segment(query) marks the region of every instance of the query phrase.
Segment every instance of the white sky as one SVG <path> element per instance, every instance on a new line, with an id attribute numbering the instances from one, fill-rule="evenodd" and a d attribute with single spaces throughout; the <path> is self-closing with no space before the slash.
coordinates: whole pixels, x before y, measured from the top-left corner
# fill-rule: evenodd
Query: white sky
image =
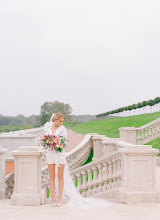
<path id="1" fill-rule="evenodd" d="M 0 110 L 0 114 L 14 116 L 21 114 L 28 116 L 35 114 L 40 114 L 40 106 L 47 101 L 57 101 L 70 104 L 73 110 L 72 114 L 99 114 L 114 109 L 146 100 L 153 99 L 160 95 L 160 0 L 25 0 L 0 0 Z"/>

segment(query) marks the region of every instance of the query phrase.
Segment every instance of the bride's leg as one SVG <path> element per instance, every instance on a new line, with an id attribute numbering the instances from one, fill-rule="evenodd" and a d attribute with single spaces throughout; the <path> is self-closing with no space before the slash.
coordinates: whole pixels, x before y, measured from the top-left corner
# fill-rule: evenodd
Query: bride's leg
<path id="1" fill-rule="evenodd" d="M 50 191 L 52 198 L 52 203 L 56 203 L 55 190 L 55 164 L 48 164 L 48 168 L 50 176 Z"/>
<path id="2" fill-rule="evenodd" d="M 65 164 L 60 164 L 61 167 L 58 167 L 58 184 L 59 190 L 58 203 L 62 203 L 62 195 L 64 183 L 64 177 L 63 173 L 64 175 L 64 170 Z"/>

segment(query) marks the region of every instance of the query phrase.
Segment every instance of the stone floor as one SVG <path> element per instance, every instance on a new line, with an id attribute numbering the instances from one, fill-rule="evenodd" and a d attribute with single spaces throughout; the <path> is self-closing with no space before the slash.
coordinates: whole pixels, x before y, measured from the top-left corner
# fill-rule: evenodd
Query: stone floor
<path id="1" fill-rule="evenodd" d="M 40 220 L 44 219 L 49 220 L 89 220 L 90 218 L 93 220 L 108 220 L 106 219 L 115 220 L 160 220 L 160 203 L 148 203 L 142 204 L 130 205 L 115 203 L 111 207 L 105 208 L 99 208 L 87 210 L 82 210 L 78 208 L 74 209 L 68 208 L 64 204 L 60 207 L 54 207 L 49 204 L 45 204 L 40 206 L 19 206 L 11 205 L 11 200 L 7 199 L 0 201 L 0 220 Z"/>

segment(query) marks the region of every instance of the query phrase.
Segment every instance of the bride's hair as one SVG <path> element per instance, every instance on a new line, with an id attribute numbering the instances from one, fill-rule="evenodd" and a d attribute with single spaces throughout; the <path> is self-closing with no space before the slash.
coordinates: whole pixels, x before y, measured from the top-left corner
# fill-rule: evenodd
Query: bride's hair
<path id="1" fill-rule="evenodd" d="M 53 121 L 59 119 L 64 118 L 64 115 L 62 113 L 58 112 L 54 114 L 52 118 L 52 122 L 55 122 Z"/>

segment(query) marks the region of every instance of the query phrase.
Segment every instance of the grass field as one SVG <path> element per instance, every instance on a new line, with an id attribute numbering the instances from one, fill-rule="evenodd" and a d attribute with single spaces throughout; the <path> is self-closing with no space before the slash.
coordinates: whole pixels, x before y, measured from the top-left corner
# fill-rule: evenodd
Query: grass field
<path id="1" fill-rule="evenodd" d="M 70 129 L 76 132 L 84 135 L 88 133 L 97 133 L 102 135 L 106 135 L 106 137 L 115 138 L 119 138 L 119 128 L 122 127 L 135 127 L 137 128 L 142 126 L 160 117 L 160 112 L 155 112 L 157 113 L 153 113 L 138 115 L 135 116 L 121 117 L 106 119 L 104 119 L 86 122 L 84 123 L 80 123 L 76 125 L 74 125 L 70 124 Z M 154 149 L 155 148 L 160 150 L 160 137 L 146 144 L 147 145 L 152 145 Z M 63 123 L 65 127 L 66 126 L 67 128 L 67 124 Z M 156 156 L 160 156 L 160 152 L 159 154 Z M 91 162 L 91 157 L 90 160 Z"/>
<path id="2" fill-rule="evenodd" d="M 160 112 L 155 112 L 157 113 L 152 113 L 140 115 L 124 117 L 120 117 L 107 119 L 104 119 L 92 121 L 87 122 L 71 126 L 70 125 L 70 129 L 78 133 L 80 133 L 84 135 L 88 133 L 96 133 L 104 135 L 111 138 L 119 138 L 119 132 L 118 128 L 123 127 L 135 127 L 137 128 L 150 122 L 160 117 Z M 64 126 L 66 125 L 63 122 Z"/>

